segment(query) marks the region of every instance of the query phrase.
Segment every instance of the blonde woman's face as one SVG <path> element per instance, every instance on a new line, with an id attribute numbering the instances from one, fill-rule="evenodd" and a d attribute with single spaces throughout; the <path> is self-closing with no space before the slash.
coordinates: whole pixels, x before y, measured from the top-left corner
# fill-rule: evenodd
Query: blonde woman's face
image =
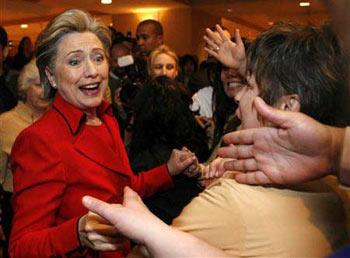
<path id="1" fill-rule="evenodd" d="M 152 66 L 152 77 L 165 76 L 166 76 L 172 79 L 175 79 L 178 74 L 177 66 L 176 64 L 176 60 L 172 57 L 164 53 L 162 53 L 157 55 L 154 59 Z"/>
<path id="2" fill-rule="evenodd" d="M 57 90 L 61 97 L 84 112 L 95 112 L 97 107 L 101 104 L 108 82 L 108 73 L 109 69 L 106 54 L 102 44 L 95 34 L 87 32 L 81 33 L 73 33 L 66 35 L 58 45 L 57 54 L 54 71 L 48 71 L 51 84 L 58 89 Z"/>

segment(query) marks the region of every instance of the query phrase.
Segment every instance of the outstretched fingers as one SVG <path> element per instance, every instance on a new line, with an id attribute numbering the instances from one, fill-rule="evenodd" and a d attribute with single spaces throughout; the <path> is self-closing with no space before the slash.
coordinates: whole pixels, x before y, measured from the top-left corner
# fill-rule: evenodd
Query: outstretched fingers
<path id="1" fill-rule="evenodd" d="M 256 128 L 252 128 L 254 129 L 250 129 L 240 130 L 225 134 L 223 137 L 223 139 L 224 143 L 228 144 L 243 145 L 250 145 L 254 143 L 255 135 L 255 134 L 257 130 Z"/>
<path id="2" fill-rule="evenodd" d="M 254 156 L 253 153 L 253 145 L 238 145 L 230 144 L 229 146 L 221 147 L 218 151 L 218 156 L 222 157 L 223 158 L 242 159 L 252 158 Z"/>
<path id="3" fill-rule="evenodd" d="M 239 29 L 236 29 L 235 31 L 234 38 L 235 36 L 235 41 L 237 45 L 242 45 L 244 48 L 244 44 L 241 37 Z"/>
<path id="4" fill-rule="evenodd" d="M 206 31 L 207 35 L 207 39 L 208 38 L 215 44 L 217 45 L 215 46 L 219 46 L 222 42 L 223 41 L 221 36 L 220 33 L 218 33 L 207 28 Z"/>
<path id="5" fill-rule="evenodd" d="M 219 34 L 220 35 L 221 41 L 226 41 L 230 40 L 226 35 L 224 31 L 221 27 L 220 25 L 216 25 L 216 30 Z"/>
<path id="6" fill-rule="evenodd" d="M 240 173 L 235 176 L 235 180 L 240 183 L 254 185 L 267 185 L 273 183 L 262 171 L 253 171 L 255 172 Z"/>
<path id="7" fill-rule="evenodd" d="M 256 171 L 258 170 L 258 165 L 255 159 L 250 158 L 250 159 L 235 160 L 227 161 L 224 164 L 225 171 L 226 170 L 239 171 L 243 172 Z"/>

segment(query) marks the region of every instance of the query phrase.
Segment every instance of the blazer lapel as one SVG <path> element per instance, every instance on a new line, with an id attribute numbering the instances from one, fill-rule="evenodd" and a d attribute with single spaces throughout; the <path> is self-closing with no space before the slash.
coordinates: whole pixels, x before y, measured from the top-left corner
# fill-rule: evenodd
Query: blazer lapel
<path id="1" fill-rule="evenodd" d="M 121 154 L 117 148 L 116 153 L 108 146 L 101 140 L 97 139 L 92 134 L 91 136 L 88 130 L 83 132 L 76 137 L 76 141 L 74 143 L 74 148 L 83 155 L 102 166 L 111 170 L 125 175 L 130 177 L 132 172 L 129 166 L 125 163 L 121 157 Z"/>

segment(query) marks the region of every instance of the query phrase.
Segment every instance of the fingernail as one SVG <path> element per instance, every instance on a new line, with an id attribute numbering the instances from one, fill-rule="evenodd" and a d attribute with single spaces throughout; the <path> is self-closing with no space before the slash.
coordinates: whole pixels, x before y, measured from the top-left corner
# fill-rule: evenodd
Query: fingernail
<path id="1" fill-rule="evenodd" d="M 84 196 L 82 199 L 82 201 L 83 203 L 88 205 L 91 204 L 91 200 L 88 196 Z"/>

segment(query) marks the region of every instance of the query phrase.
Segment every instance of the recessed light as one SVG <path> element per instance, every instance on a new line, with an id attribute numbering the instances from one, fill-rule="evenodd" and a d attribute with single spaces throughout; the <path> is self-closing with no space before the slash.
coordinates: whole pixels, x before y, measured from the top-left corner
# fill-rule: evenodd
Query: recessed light
<path id="1" fill-rule="evenodd" d="M 104 4 L 111 4 L 112 2 L 112 0 L 101 0 L 101 3 Z"/>
<path id="2" fill-rule="evenodd" d="M 232 12 L 232 9 L 228 8 L 230 9 L 227 9 L 227 12 Z"/>
<path id="3" fill-rule="evenodd" d="M 270 26 L 274 25 L 274 22 L 273 21 L 269 21 L 268 24 Z"/>
<path id="4" fill-rule="evenodd" d="M 299 5 L 301 7 L 306 7 L 310 6 L 310 2 L 300 2 Z"/>
<path id="5" fill-rule="evenodd" d="M 21 23 L 20 28 L 24 29 L 28 28 L 28 24 L 22 24 Z"/>

